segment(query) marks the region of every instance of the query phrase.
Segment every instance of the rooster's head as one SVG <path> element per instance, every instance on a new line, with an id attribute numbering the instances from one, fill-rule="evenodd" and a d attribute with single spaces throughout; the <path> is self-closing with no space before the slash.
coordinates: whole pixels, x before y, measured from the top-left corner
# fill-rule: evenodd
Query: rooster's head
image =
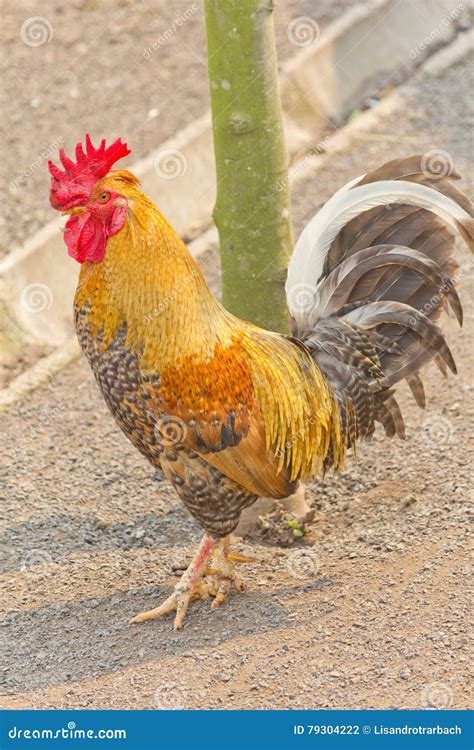
<path id="1" fill-rule="evenodd" d="M 119 139 L 107 147 L 104 139 L 96 150 L 87 133 L 85 153 L 81 142 L 75 146 L 76 162 L 69 158 L 61 148 L 59 154 L 64 171 L 49 160 L 48 164 L 51 177 L 50 204 L 57 210 L 71 215 L 66 224 L 64 236 L 69 255 L 81 263 L 85 261 L 100 262 L 103 258 L 105 253 L 107 238 L 119 232 L 126 220 L 128 199 L 111 187 L 105 179 L 113 165 L 120 159 L 131 153 L 127 146 Z"/>

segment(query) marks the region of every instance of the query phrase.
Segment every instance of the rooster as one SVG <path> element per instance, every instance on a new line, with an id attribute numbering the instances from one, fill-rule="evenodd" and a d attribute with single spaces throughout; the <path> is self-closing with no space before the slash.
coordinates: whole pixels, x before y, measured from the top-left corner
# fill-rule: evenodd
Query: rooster
<path id="1" fill-rule="evenodd" d="M 81 265 L 74 307 L 77 337 L 115 420 L 137 449 L 164 473 L 204 532 L 199 548 L 171 595 L 159 606 L 132 618 L 135 623 L 175 613 L 174 628 L 181 628 L 191 599 L 213 596 L 213 607 L 224 603 L 231 587 L 243 588 L 232 563 L 247 560 L 229 550 L 229 535 L 237 526 L 241 512 L 260 496 L 284 498 L 296 491 L 299 482 L 342 466 L 347 452 L 372 435 L 378 422 L 389 436 L 404 437 L 404 422 L 394 394 L 398 382 L 406 380 L 419 407 L 426 404 L 420 369 L 432 359 L 443 374 L 457 371 L 450 350 L 436 321 L 448 305 L 461 325 L 462 309 L 455 284 L 458 267 L 452 257 L 456 231 L 474 249 L 474 206 L 454 184 L 459 176 L 452 168 L 441 175 L 419 156 L 392 161 L 342 187 L 310 221 L 297 241 L 288 271 L 286 290 L 293 326 L 293 337 L 268 331 L 233 316 L 214 298 L 189 250 L 156 207 L 139 189 L 139 180 L 128 171 L 111 167 L 131 152 L 121 140 L 95 148 L 87 134 L 85 147 L 76 145 L 76 162 L 59 151 L 63 170 L 49 161 L 52 206 L 68 216 L 64 236 L 68 251 Z"/>

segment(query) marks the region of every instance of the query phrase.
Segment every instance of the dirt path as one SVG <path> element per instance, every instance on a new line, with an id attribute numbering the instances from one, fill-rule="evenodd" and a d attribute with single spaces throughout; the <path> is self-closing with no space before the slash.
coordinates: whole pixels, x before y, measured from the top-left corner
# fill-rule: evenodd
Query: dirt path
<path id="1" fill-rule="evenodd" d="M 243 570 L 249 591 L 232 597 L 225 607 L 212 612 L 207 602 L 193 605 L 182 633 L 173 634 L 169 619 L 138 627 L 127 626 L 128 617 L 164 597 L 176 580 L 172 571 L 188 558 L 200 533 L 173 493 L 126 441 L 110 419 L 84 360 L 73 365 L 9 414 L 0 448 L 0 463 L 8 472 L 2 505 L 3 561 L 0 582 L 6 613 L 1 623 L 2 707 L 144 708 L 376 708 L 467 707 L 470 682 L 467 626 L 469 595 L 467 517 L 472 498 L 472 428 L 474 412 L 473 355 L 473 266 L 461 278 L 461 294 L 465 304 L 465 329 L 461 333 L 452 319 L 443 322 L 460 374 L 444 382 L 432 367 L 426 375 L 429 408 L 421 413 L 404 390 L 399 401 L 407 422 L 407 442 L 388 441 L 378 433 L 373 443 L 360 448 L 358 463 L 350 463 L 345 473 L 307 490 L 316 512 L 311 546 L 285 549 L 259 543 L 238 545 L 258 561 Z M 428 78 L 404 89 L 405 118 L 387 119 L 344 158 L 335 159 L 322 177 L 298 188 L 294 207 L 298 225 L 342 183 L 389 157 L 440 148 L 452 156 L 472 192 L 473 161 L 468 154 L 470 78 L 467 60 L 437 79 Z"/>

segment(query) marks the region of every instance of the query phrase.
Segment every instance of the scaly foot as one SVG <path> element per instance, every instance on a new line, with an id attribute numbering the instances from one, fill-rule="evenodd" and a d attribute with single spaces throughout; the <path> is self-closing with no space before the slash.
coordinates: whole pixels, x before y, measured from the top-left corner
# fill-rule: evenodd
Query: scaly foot
<path id="1" fill-rule="evenodd" d="M 174 630 L 181 629 L 190 602 L 194 600 L 214 596 L 212 607 L 217 607 L 226 601 L 232 583 L 238 591 L 244 591 L 243 584 L 234 572 L 232 562 L 251 562 L 252 560 L 237 554 L 228 552 L 229 538 L 224 539 L 217 544 L 209 535 L 205 534 L 193 559 L 172 593 L 159 607 L 139 614 L 130 620 L 131 624 L 157 619 L 175 610 Z"/>

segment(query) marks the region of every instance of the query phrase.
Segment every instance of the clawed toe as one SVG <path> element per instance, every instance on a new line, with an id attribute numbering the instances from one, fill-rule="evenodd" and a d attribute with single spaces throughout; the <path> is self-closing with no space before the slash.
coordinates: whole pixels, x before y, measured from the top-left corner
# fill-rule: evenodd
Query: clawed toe
<path id="1" fill-rule="evenodd" d="M 239 592 L 244 591 L 244 585 L 240 578 L 234 572 L 227 546 L 217 547 L 212 539 L 205 535 L 197 552 L 190 565 L 181 578 L 174 591 L 159 607 L 138 614 L 129 621 L 130 625 L 158 619 L 171 612 L 175 611 L 174 630 L 181 629 L 190 602 L 195 600 L 213 597 L 212 607 L 216 608 L 220 606 L 226 601 L 232 586 Z M 249 558 L 236 555 L 232 559 L 241 562 L 250 562 Z M 212 555 L 212 560 L 209 567 L 205 567 Z"/>
<path id="2" fill-rule="evenodd" d="M 175 591 L 171 596 L 166 599 L 159 607 L 146 611 L 140 613 L 129 620 L 129 624 L 135 624 L 144 622 L 150 620 L 158 619 L 164 615 L 176 609 L 177 605 L 177 595 Z"/>

